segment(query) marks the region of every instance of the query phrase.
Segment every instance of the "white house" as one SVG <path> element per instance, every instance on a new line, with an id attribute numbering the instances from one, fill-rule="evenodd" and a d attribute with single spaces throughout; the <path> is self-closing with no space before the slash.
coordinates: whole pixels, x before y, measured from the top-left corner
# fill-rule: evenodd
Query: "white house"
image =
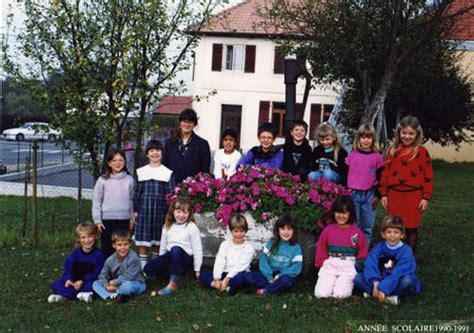
<path id="1" fill-rule="evenodd" d="M 245 151 L 258 143 L 257 130 L 260 123 L 270 121 L 274 123 L 279 131 L 278 143 L 283 142 L 283 122 L 285 115 L 285 88 L 283 70 L 283 56 L 278 50 L 276 43 L 267 38 L 269 33 L 254 24 L 259 20 L 256 10 L 261 0 L 249 0 L 228 9 L 211 19 L 210 23 L 199 32 L 203 36 L 195 52 L 195 61 L 193 74 L 194 82 L 194 95 L 206 95 L 215 90 L 216 95 L 192 104 L 199 117 L 199 125 L 196 129 L 197 133 L 209 141 L 212 150 L 219 148 L 221 132 L 228 127 L 232 127 L 240 133 L 240 147 Z M 336 92 L 330 88 L 318 87 L 311 91 L 304 114 L 304 119 L 310 126 L 310 134 L 320 122 L 327 119 L 335 102 Z M 297 103 L 301 103 L 303 97 L 304 83 L 301 79 L 297 86 Z M 297 106 L 297 113 L 302 112 L 301 107 Z"/>

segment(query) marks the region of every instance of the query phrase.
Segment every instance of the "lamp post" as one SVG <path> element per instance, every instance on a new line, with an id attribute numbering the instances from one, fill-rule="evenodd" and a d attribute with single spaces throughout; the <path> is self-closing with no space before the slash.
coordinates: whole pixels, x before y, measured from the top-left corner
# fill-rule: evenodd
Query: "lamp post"
<path id="1" fill-rule="evenodd" d="M 289 128 L 291 124 L 296 118 L 296 86 L 298 77 L 306 71 L 305 67 L 298 64 L 295 56 L 286 56 L 284 62 L 284 72 L 285 94 L 285 107 L 286 111 L 285 115 L 284 130 L 287 141 L 290 137 Z"/>

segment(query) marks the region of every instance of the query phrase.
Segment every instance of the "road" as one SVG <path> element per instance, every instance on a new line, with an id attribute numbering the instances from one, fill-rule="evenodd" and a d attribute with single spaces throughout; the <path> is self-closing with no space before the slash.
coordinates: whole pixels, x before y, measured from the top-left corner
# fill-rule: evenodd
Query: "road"
<path id="1" fill-rule="evenodd" d="M 27 157 L 31 157 L 32 147 L 32 142 L 26 141 L 21 142 L 0 140 L 0 158 L 7 167 L 9 172 L 16 171 L 18 168 L 18 164 L 23 165 Z M 38 161 L 39 165 L 51 165 L 55 160 L 57 164 L 71 162 L 72 158 L 65 153 L 60 146 L 53 143 L 39 141 L 38 146 Z"/>

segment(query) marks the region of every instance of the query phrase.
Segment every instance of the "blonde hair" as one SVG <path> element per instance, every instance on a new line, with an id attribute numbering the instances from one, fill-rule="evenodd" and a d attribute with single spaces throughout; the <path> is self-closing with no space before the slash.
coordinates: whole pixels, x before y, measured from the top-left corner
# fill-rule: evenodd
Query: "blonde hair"
<path id="1" fill-rule="evenodd" d="M 401 142 L 400 133 L 403 128 L 409 127 L 416 131 L 416 136 L 413 148 L 411 160 L 417 156 L 419 149 L 423 142 L 423 131 L 421 127 L 420 123 L 416 117 L 410 116 L 405 116 L 400 122 L 397 126 L 394 132 L 394 136 L 392 144 L 388 147 L 387 154 L 388 156 L 393 157 L 396 151 L 400 148 L 402 144 Z"/>
<path id="2" fill-rule="evenodd" d="M 379 151 L 379 146 L 376 138 L 376 134 L 374 126 L 367 124 L 364 124 L 360 125 L 356 133 L 356 135 L 353 144 L 353 150 L 356 151 L 362 150 L 362 145 L 361 147 L 360 141 L 362 137 L 371 137 L 372 139 L 372 143 L 371 147 L 370 147 L 372 151 Z"/>
<path id="3" fill-rule="evenodd" d="M 168 231 L 170 228 L 175 220 L 174 215 L 174 211 L 179 209 L 185 211 L 189 212 L 189 217 L 187 223 L 191 222 L 195 222 L 194 215 L 194 211 L 193 207 L 191 203 L 188 199 L 184 198 L 175 198 L 170 204 L 168 212 L 165 218 L 164 229 L 165 227 Z"/>
<path id="4" fill-rule="evenodd" d="M 336 130 L 332 125 L 326 122 L 324 122 L 319 125 L 316 129 L 315 134 L 315 139 L 319 141 L 322 138 L 329 136 L 333 136 L 334 138 L 334 161 L 336 162 L 338 158 L 338 156 L 341 146 L 340 139 Z"/>
<path id="5" fill-rule="evenodd" d="M 400 230 L 404 235 L 405 233 L 405 229 L 403 223 L 403 221 L 399 216 L 395 215 L 388 215 L 386 216 L 385 216 L 381 224 L 381 232 L 385 232 L 384 231 L 389 228 L 392 228 Z"/>
<path id="6" fill-rule="evenodd" d="M 118 241 L 126 241 L 130 242 L 131 238 L 131 234 L 130 231 L 126 230 L 117 230 L 112 233 L 111 238 L 112 244 L 114 244 Z"/>
<path id="7" fill-rule="evenodd" d="M 229 222 L 229 228 L 232 232 L 232 230 L 240 228 L 245 230 L 246 233 L 248 230 L 248 223 L 244 215 L 237 213 L 235 213 L 231 215 Z"/>
<path id="8" fill-rule="evenodd" d="M 97 240 L 98 235 L 98 231 L 94 223 L 87 221 L 81 223 L 77 225 L 75 229 L 76 239 L 76 246 L 80 248 L 80 244 L 79 239 L 81 233 L 85 233 L 85 234 L 94 236 Z"/>

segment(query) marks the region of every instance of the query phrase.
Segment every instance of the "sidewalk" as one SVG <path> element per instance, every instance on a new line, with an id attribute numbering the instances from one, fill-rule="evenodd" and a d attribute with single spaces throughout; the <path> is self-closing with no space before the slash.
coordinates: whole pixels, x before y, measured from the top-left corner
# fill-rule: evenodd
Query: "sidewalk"
<path id="1" fill-rule="evenodd" d="M 37 185 L 37 197 L 69 197 L 77 199 L 78 190 L 75 188 L 59 186 L 45 185 Z M 0 181 L 0 195 L 9 195 L 24 196 L 24 183 L 16 183 L 10 182 Z M 93 194 L 93 189 L 82 189 L 82 198 L 92 200 Z M 28 196 L 32 196 L 33 191 L 33 187 L 30 183 L 28 186 Z"/>

